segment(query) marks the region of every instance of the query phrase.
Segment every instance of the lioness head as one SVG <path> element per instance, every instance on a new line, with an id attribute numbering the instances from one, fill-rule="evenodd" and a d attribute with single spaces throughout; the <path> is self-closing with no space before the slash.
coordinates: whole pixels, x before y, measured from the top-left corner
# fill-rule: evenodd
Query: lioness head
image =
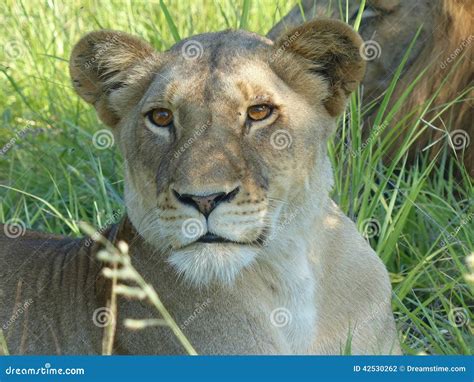
<path id="1" fill-rule="evenodd" d="M 272 256 L 268 248 L 278 245 L 279 237 L 286 237 L 294 222 L 289 222 L 288 216 L 297 213 L 295 220 L 301 223 L 314 218 L 327 196 L 333 180 L 326 152 L 326 141 L 334 126 L 334 118 L 343 111 L 346 99 L 364 75 L 364 63 L 359 54 L 360 37 L 348 26 L 338 21 L 320 20 L 310 22 L 290 31 L 275 44 L 263 37 L 243 31 L 228 31 L 198 35 L 180 42 L 167 51 L 160 54 L 143 41 L 123 33 L 112 31 L 101 31 L 88 34 L 75 46 L 70 62 L 70 72 L 76 92 L 88 102 L 94 105 L 101 120 L 111 127 L 125 159 L 125 196 L 128 216 L 139 233 L 168 259 L 185 278 L 198 284 L 207 284 L 213 281 L 231 283 L 240 270 L 260 256 Z"/>

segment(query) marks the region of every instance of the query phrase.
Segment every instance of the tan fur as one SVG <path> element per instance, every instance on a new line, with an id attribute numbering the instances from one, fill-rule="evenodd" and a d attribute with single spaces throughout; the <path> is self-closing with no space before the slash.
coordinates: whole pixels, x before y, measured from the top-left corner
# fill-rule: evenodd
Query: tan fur
<path id="1" fill-rule="evenodd" d="M 363 17 L 359 30 L 364 40 L 375 40 L 381 47 L 380 57 L 367 63 L 367 72 L 363 82 L 364 95 L 363 100 L 366 105 L 381 96 L 388 87 L 393 76 L 417 30 L 421 27 L 420 35 L 414 46 L 391 100 L 389 108 L 399 101 L 402 94 L 411 83 L 426 69 L 425 73 L 406 100 L 385 133 L 400 122 L 399 130 L 387 157 L 387 161 L 396 155 L 403 140 L 405 128 L 417 122 L 421 116 L 429 121 L 440 113 L 446 105 L 461 96 L 460 100 L 439 115 L 432 123 L 440 129 L 444 129 L 443 122 L 449 130 L 464 130 L 471 143 L 463 151 L 449 149 L 458 158 L 463 160 L 470 175 L 474 177 L 474 129 L 473 125 L 472 54 L 474 40 L 472 19 L 474 14 L 474 3 L 469 0 L 446 0 L 424 1 L 396 0 L 371 0 L 366 3 L 368 17 Z M 359 5 L 359 1 L 350 1 L 348 10 L 342 1 L 342 15 L 337 1 L 303 0 L 301 6 L 297 5 L 267 35 L 274 41 L 288 29 L 303 23 L 302 8 L 307 20 L 327 16 L 339 19 L 348 15 L 353 23 Z M 429 148 L 430 158 L 435 158 L 441 147 L 447 144 L 446 133 L 429 127 L 418 139 L 412 147 L 409 155 L 413 161 L 423 148 L 427 148 L 432 142 L 441 141 Z M 366 125 L 372 126 L 376 107 L 373 112 L 366 115 Z M 428 112 L 424 114 L 425 104 L 434 97 Z"/>
<path id="2" fill-rule="evenodd" d="M 71 58 L 71 76 L 78 94 L 97 107 L 100 118 L 112 128 L 125 159 L 125 196 L 127 216 L 105 234 L 112 240 L 129 242 L 133 264 L 158 291 L 165 305 L 200 354 L 340 354 L 351 337 L 353 354 L 400 353 L 390 302 L 391 288 L 385 267 L 348 218 L 344 216 L 328 195 L 332 186 L 332 173 L 326 151 L 326 140 L 335 127 L 335 117 L 342 112 L 346 100 L 364 74 L 364 64 L 358 53 L 360 37 L 344 23 L 323 20 L 302 25 L 275 44 L 264 38 L 241 30 L 199 35 L 183 41 L 160 55 L 143 42 L 118 32 L 104 31 L 89 34 L 76 45 Z M 32 299 L 31 309 L 6 330 L 13 353 L 99 353 L 101 333 L 92 323 L 93 312 L 104 304 L 109 292 L 99 275 L 102 265 L 95 260 L 97 245 L 89 249 L 83 241 L 60 238 L 34 238 L 32 232 L 19 239 L 2 238 L 0 259 L 8 263 L 0 279 L 0 288 L 6 292 L 0 313 L 2 321 L 7 320 L 17 300 Z M 156 313 L 146 304 L 120 299 L 115 352 L 122 354 L 178 354 L 184 351 L 167 328 L 155 328 L 133 333 L 122 326 L 122 318 L 152 317 Z M 202 196 L 218 192 L 231 193 L 233 197 L 219 204 L 206 218 L 198 209 L 182 200 L 185 194 Z M 156 106 L 172 109 L 175 121 L 171 128 L 154 127 L 145 115 Z M 267 120 L 251 123 L 246 119 L 247 107 L 260 103 L 275 104 L 275 111 Z M 210 244 L 196 241 L 209 231 L 229 241 Z M 198 58 L 190 59 L 182 52 L 190 42 L 203 49 Z M 52 329 L 39 340 L 34 322 L 50 321 Z M 204 229 L 191 238 L 186 226 L 189 222 Z M 20 279 L 32 287 L 22 288 L 15 299 L 16 288 Z"/>

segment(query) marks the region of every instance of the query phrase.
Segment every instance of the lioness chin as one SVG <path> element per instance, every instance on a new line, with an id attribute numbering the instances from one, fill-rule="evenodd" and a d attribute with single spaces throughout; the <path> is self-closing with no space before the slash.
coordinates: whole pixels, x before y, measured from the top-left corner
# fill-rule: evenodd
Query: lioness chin
<path id="1" fill-rule="evenodd" d="M 120 32 L 100 31 L 86 35 L 73 50 L 69 68 L 76 93 L 95 106 L 100 119 L 111 128 L 125 159 L 125 195 L 127 216 L 105 234 L 111 241 L 128 241 L 133 264 L 159 293 L 165 305 L 200 354 L 340 354 L 350 342 L 352 354 L 400 353 L 390 302 L 391 288 L 385 267 L 349 219 L 344 216 L 330 198 L 332 174 L 325 143 L 335 128 L 335 119 L 343 110 L 347 98 L 364 76 L 364 63 L 359 54 L 360 38 L 349 26 L 337 21 L 323 20 L 309 22 L 289 32 L 276 43 L 243 30 L 203 34 L 182 41 L 164 53 L 157 53 L 146 42 Z M 101 273 L 102 264 L 96 259 L 97 243 L 28 232 L 21 238 L 2 237 L 0 284 L 2 293 L 1 319 L 11 353 L 100 353 L 102 330 L 95 317 L 110 295 Z M 122 326 L 123 318 L 150 317 L 154 312 L 143 302 L 119 300 L 115 352 L 123 354 L 176 354 L 184 351 L 168 329 L 156 327 L 133 333 Z M 10 319 L 22 302 L 32 299 L 25 312 Z"/>

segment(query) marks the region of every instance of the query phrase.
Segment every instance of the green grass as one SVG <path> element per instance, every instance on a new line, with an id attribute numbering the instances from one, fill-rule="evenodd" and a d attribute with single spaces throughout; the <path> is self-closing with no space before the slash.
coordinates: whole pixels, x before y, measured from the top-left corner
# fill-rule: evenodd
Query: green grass
<path id="1" fill-rule="evenodd" d="M 94 29 L 111 28 L 139 35 L 161 50 L 171 47 L 176 40 L 196 33 L 242 27 L 263 34 L 292 7 L 284 1 L 260 0 L 256 2 L 209 1 L 105 2 L 39 2 L 7 0 L 0 5 L 2 27 L 0 58 L 1 113 L 0 148 L 14 139 L 14 144 L 0 160 L 0 183 L 9 187 L 0 189 L 0 218 L 3 222 L 13 218 L 21 219 L 28 227 L 57 233 L 80 236 L 78 221 L 85 221 L 100 227 L 122 207 L 123 180 L 120 156 L 116 148 L 100 150 L 92 145 L 94 131 L 104 128 L 98 120 L 93 109 L 76 96 L 70 84 L 67 62 L 71 48 L 82 35 Z M 334 198 L 348 215 L 358 222 L 360 230 L 369 234 L 371 243 L 390 270 L 394 291 L 393 306 L 405 353 L 473 354 L 473 323 L 469 316 L 473 307 L 472 290 L 463 277 L 467 272 L 465 258 L 473 249 L 473 185 L 459 162 L 448 160 L 450 147 L 441 153 L 438 162 L 429 162 L 423 152 L 415 165 L 407 164 L 404 155 L 422 122 L 408 130 L 403 148 L 389 162 L 383 163 L 382 158 L 390 145 L 390 135 L 374 134 L 368 139 L 361 136 L 360 122 L 365 111 L 360 108 L 358 95 L 354 95 L 337 133 L 329 145 L 336 181 Z M 376 125 L 395 131 L 400 122 L 393 119 L 398 103 L 389 110 L 387 105 L 391 93 L 389 88 L 378 110 Z M 452 323 L 455 312 L 465 323 L 457 326 Z M 462 173 L 461 179 L 454 176 L 455 170 Z"/>

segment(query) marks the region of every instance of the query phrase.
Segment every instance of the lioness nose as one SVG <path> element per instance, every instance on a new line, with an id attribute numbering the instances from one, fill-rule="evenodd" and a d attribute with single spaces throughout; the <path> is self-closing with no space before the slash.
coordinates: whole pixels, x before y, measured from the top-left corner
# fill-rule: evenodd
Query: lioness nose
<path id="1" fill-rule="evenodd" d="M 176 196 L 179 201 L 185 204 L 190 205 L 196 208 L 203 214 L 207 217 L 220 203 L 225 202 L 229 202 L 236 196 L 239 191 L 239 186 L 230 192 L 226 193 L 227 192 L 214 193 L 206 195 L 180 194 L 177 191 L 173 190 L 174 195 Z"/>

